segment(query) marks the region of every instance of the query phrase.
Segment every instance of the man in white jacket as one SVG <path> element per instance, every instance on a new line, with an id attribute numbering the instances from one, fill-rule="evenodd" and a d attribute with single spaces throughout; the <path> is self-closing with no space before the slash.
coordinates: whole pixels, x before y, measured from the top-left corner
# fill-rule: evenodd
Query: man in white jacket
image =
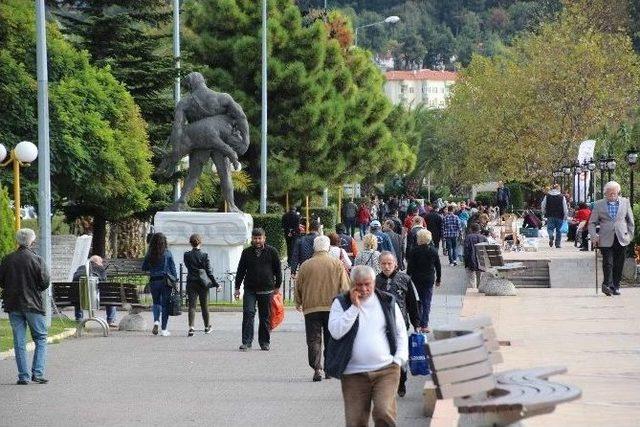
<path id="1" fill-rule="evenodd" d="M 355 266 L 351 273 L 351 289 L 348 295 L 342 295 L 335 299 L 331 308 L 328 325 L 330 333 L 334 340 L 339 340 L 354 328 L 358 328 L 353 341 L 351 357 L 341 378 L 342 390 L 345 408 L 346 427 L 367 426 L 371 415 L 376 426 L 395 426 L 397 413 L 396 397 L 400 376 L 400 367 L 406 363 L 408 356 L 408 340 L 403 316 L 400 309 L 392 295 L 375 289 L 375 272 L 370 266 Z M 373 412 L 370 410 L 373 401 Z M 343 304 L 349 307 L 343 309 Z"/>

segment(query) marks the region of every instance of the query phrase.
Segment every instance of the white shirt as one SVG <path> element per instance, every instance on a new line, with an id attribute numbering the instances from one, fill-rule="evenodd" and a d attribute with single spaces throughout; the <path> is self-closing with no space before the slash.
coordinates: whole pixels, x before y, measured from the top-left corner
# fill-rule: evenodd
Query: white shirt
<path id="1" fill-rule="evenodd" d="M 339 259 L 343 264 L 347 270 L 350 270 L 352 266 L 352 263 L 345 250 L 336 246 L 331 246 L 328 253 Z"/>
<path id="2" fill-rule="evenodd" d="M 368 299 L 361 301 L 360 308 L 352 304 L 346 311 L 343 310 L 339 300 L 335 299 L 332 305 L 328 323 L 329 331 L 334 339 L 340 339 L 350 330 L 357 318 L 359 318 L 359 327 L 353 345 L 352 356 L 343 374 L 352 374 L 379 370 L 393 363 L 403 366 L 408 358 L 408 338 L 402 314 L 397 304 L 395 304 L 395 333 L 397 348 L 394 356 L 390 352 L 390 347 L 386 335 L 386 322 L 380 301 L 376 295 L 372 294 Z"/>

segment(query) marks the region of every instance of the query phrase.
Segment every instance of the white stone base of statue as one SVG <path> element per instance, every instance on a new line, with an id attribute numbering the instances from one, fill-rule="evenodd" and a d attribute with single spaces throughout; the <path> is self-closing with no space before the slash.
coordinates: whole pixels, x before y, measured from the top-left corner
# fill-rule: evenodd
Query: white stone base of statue
<path id="1" fill-rule="evenodd" d="M 242 250 L 249 241 L 254 222 L 250 215 L 242 213 L 197 212 L 184 211 L 180 212 L 158 212 L 154 218 L 154 231 L 165 234 L 176 265 L 176 270 L 179 274 L 179 267 L 183 260 L 184 252 L 191 250 L 188 238 L 195 233 L 200 235 L 203 241 L 201 249 L 209 255 L 212 269 L 217 282 L 224 288 L 218 294 L 218 300 L 230 301 L 232 299 L 235 274 Z M 211 289 L 210 299 L 214 301 L 216 289 Z"/>

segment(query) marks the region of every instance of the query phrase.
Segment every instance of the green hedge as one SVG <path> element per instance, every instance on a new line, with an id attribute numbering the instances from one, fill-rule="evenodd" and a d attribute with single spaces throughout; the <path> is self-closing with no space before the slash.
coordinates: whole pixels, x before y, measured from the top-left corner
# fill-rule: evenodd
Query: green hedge
<path id="1" fill-rule="evenodd" d="M 486 206 L 495 204 L 495 192 L 478 192 L 475 198 L 475 201 L 481 203 L 481 204 Z"/>
<path id="2" fill-rule="evenodd" d="M 336 222 L 336 206 L 330 206 L 326 208 L 322 207 L 310 207 L 310 217 L 312 222 L 314 218 L 320 217 L 321 224 L 322 224 L 325 230 L 335 230 Z"/>
<path id="3" fill-rule="evenodd" d="M 14 226 L 14 216 L 9 203 L 9 197 L 7 189 L 3 187 L 0 187 L 0 260 L 7 254 L 11 252 L 15 249 Z"/>
<path id="4" fill-rule="evenodd" d="M 259 214 L 252 214 L 254 227 L 259 227 L 265 229 L 267 244 L 268 244 L 276 248 L 279 252 L 281 258 L 286 257 L 286 243 L 282 228 L 282 215 L 278 214 L 267 214 L 263 215 Z"/>

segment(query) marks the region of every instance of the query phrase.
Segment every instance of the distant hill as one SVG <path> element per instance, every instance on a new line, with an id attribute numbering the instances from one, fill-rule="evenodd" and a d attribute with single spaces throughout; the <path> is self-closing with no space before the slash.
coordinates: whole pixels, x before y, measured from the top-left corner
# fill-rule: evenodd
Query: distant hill
<path id="1" fill-rule="evenodd" d="M 550 18 L 561 9 L 561 0 L 534 0 L 526 1 L 504 0 L 327 0 L 328 9 L 338 8 L 351 17 L 358 26 L 383 20 L 387 16 L 396 15 L 401 18 L 400 23 L 393 25 L 381 25 L 359 30 L 358 45 L 370 49 L 380 56 L 393 56 L 396 69 L 441 68 L 453 69 L 452 58 L 466 66 L 475 52 L 491 55 L 498 51 L 518 33 L 534 28 L 542 21 Z M 304 13 L 324 6 L 324 0 L 297 0 L 298 5 Z"/>

